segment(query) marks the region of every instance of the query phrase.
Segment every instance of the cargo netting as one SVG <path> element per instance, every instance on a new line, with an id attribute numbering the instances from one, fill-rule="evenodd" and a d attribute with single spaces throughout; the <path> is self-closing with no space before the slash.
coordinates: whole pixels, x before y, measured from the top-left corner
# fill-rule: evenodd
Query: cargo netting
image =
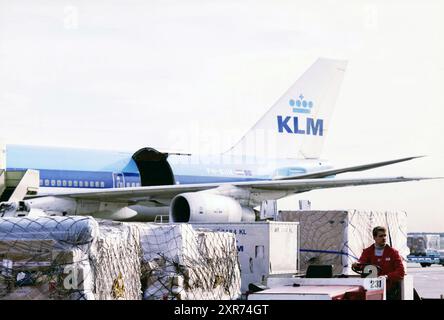
<path id="1" fill-rule="evenodd" d="M 279 221 L 296 221 L 300 223 L 301 236 L 300 249 L 300 268 L 304 273 L 310 265 L 316 264 L 333 265 L 333 274 L 355 274 L 351 269 L 352 263 L 358 260 L 363 250 L 374 242 L 372 234 L 372 229 L 377 226 L 385 226 L 388 231 L 387 243 L 399 251 L 400 255 L 406 260 L 409 250 L 407 246 L 407 216 L 404 212 L 346 210 L 340 211 L 311 211 L 280 211 L 279 216 Z"/>
<path id="2" fill-rule="evenodd" d="M 236 299 L 240 297 L 240 275 L 235 236 L 230 233 L 195 230 L 188 224 L 169 224 L 125 223 L 102 220 L 98 221 L 90 217 L 74 217 L 0 218 L 0 299 L 38 299 L 101 300 L 176 299 L 180 300 L 193 299 Z"/>

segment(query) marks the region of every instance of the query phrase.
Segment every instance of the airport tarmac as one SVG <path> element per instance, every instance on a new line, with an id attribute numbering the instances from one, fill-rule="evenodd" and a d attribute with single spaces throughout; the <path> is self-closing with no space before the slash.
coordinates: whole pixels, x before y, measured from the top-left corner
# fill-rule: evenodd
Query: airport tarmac
<path id="1" fill-rule="evenodd" d="M 429 267 L 425 268 L 421 267 L 420 264 L 412 263 L 407 264 L 407 273 L 414 277 L 414 286 L 420 296 L 424 298 L 433 299 L 437 299 L 441 298 L 441 294 L 444 298 L 444 266 L 438 265 L 433 265 Z"/>

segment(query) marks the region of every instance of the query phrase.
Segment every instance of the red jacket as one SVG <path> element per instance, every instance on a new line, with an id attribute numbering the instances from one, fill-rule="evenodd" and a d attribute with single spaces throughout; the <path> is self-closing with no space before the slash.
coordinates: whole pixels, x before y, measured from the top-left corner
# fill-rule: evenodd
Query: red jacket
<path id="1" fill-rule="evenodd" d="M 401 258 L 397 250 L 394 249 L 388 245 L 385 246 L 382 257 L 375 256 L 375 246 L 374 244 L 369 247 L 363 250 L 361 257 L 359 258 L 359 262 L 365 264 L 370 264 L 378 266 L 382 269 L 378 271 L 378 276 L 384 275 L 388 275 L 387 284 L 388 289 L 395 283 L 403 279 L 405 272 L 404 266 Z"/>

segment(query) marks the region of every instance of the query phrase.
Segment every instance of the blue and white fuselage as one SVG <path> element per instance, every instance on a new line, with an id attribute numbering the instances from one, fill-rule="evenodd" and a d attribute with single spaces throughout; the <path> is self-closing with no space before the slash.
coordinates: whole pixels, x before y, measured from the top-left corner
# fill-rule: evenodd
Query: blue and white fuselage
<path id="1" fill-rule="evenodd" d="M 39 194 L 53 194 L 59 191 L 64 192 L 81 189 L 86 190 L 94 189 L 125 188 L 163 184 L 191 184 L 270 180 L 277 178 L 295 175 L 332 168 L 329 164 L 323 161 L 315 160 L 308 160 L 256 159 L 246 157 L 217 155 L 215 156 L 170 154 L 163 165 L 171 167 L 172 177 L 159 183 L 150 183 L 148 179 L 142 179 L 140 170 L 145 170 L 149 176 L 151 170 L 156 170 L 161 161 L 145 161 L 145 166 L 139 165 L 144 161 L 137 161 L 132 153 L 102 150 L 16 145 L 6 145 L 6 169 L 10 171 L 24 171 L 28 169 L 37 169 L 40 173 Z M 166 179 L 167 173 L 162 179 Z"/>

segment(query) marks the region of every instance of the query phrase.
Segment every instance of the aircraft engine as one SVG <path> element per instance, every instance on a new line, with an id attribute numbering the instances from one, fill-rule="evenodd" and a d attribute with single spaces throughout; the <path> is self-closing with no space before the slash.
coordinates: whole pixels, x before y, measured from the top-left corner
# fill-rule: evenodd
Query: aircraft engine
<path id="1" fill-rule="evenodd" d="M 246 207 L 242 207 L 239 202 L 232 198 L 215 194 L 201 193 L 200 192 L 194 193 L 193 192 L 180 194 L 173 198 L 170 208 L 169 217 L 169 222 L 184 222 L 188 223 L 199 222 L 230 222 L 251 221 L 255 221 L 255 214 L 253 209 Z"/>

